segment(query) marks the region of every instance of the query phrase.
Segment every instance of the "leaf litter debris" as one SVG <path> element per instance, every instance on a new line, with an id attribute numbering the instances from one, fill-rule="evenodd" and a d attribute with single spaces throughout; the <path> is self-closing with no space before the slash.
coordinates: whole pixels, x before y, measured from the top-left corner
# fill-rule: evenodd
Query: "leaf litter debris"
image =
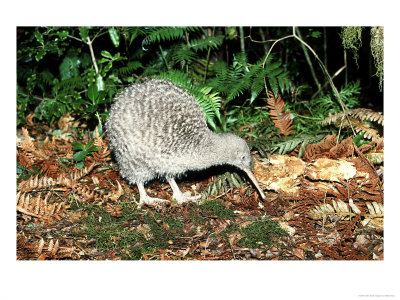
<path id="1" fill-rule="evenodd" d="M 80 136 L 73 126 L 73 118 L 69 116 L 58 122 L 63 134 L 53 135 L 33 123 L 22 129 L 17 144 L 17 260 L 118 260 L 122 259 L 153 260 L 383 260 L 383 173 L 376 172 L 383 166 L 370 164 L 367 158 L 373 152 L 383 152 L 383 141 L 375 141 L 356 149 L 347 139 L 338 145 L 332 142 L 337 136 L 327 136 L 321 143 L 308 145 L 304 154 L 304 161 L 294 156 L 274 156 L 266 163 L 256 157 L 255 174 L 267 191 L 268 199 L 262 203 L 255 191 L 246 183 L 226 189 L 197 205 L 190 203 L 179 206 L 172 202 L 172 192 L 167 184 L 155 181 L 148 185 L 151 194 L 157 197 L 171 199 L 171 204 L 158 207 L 147 207 L 137 210 L 138 189 L 121 178 L 108 146 L 107 139 L 100 135 L 96 129 L 94 137 L 86 135 L 79 142 L 83 144 L 92 143 L 99 150 L 86 155 L 80 169 L 74 158 L 74 151 L 71 143 Z M 219 174 L 204 174 L 185 179 L 180 183 L 183 191 L 200 192 Z M 74 132 L 66 135 L 66 130 Z"/>

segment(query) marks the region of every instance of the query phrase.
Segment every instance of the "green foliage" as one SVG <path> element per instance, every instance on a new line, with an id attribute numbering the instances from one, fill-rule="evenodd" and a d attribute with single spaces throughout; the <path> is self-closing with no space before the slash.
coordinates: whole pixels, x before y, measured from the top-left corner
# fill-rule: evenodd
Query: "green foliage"
<path id="1" fill-rule="evenodd" d="M 328 112 L 336 113 L 341 110 L 340 106 L 331 94 L 323 95 L 311 100 L 297 101 L 301 87 L 296 89 L 293 103 L 287 95 L 293 87 L 291 83 L 294 75 L 286 71 L 294 68 L 277 56 L 278 52 L 271 53 L 265 62 L 265 51 L 254 52 L 248 51 L 241 53 L 237 27 L 218 28 L 184 27 L 54 27 L 38 28 L 23 28 L 17 44 L 17 125 L 25 124 L 25 114 L 33 111 L 37 119 L 52 123 L 68 111 L 76 117 L 88 120 L 93 124 L 96 119 L 96 113 L 104 122 L 108 114 L 109 106 L 117 93 L 126 86 L 146 77 L 162 78 L 172 81 L 192 95 L 198 101 L 204 112 L 208 125 L 216 132 L 234 132 L 248 140 L 254 149 L 259 149 L 261 156 L 266 156 L 268 151 L 286 153 L 298 145 L 304 145 L 308 142 L 301 136 L 293 140 L 275 139 L 279 134 L 269 116 L 269 110 L 265 105 L 266 91 L 270 90 L 275 94 L 283 94 L 285 105 L 294 117 L 294 128 L 298 135 L 315 135 L 321 131 L 321 126 L 317 122 L 325 117 Z M 359 82 L 355 82 L 341 88 L 340 94 L 347 107 L 352 108 L 358 106 Z M 310 28 L 307 35 L 311 40 L 320 38 L 321 32 Z M 282 35 L 285 31 L 277 28 L 276 33 Z M 294 51 L 289 51 L 289 55 L 293 55 Z M 229 49 L 237 49 L 225 53 Z M 308 86 L 305 81 L 302 86 Z M 294 61 L 289 61 L 297 66 Z"/>
<path id="2" fill-rule="evenodd" d="M 234 214 L 232 210 L 226 208 L 221 201 L 206 201 L 199 205 L 200 211 L 208 216 L 214 216 L 218 218 L 231 219 L 235 218 Z"/>
<path id="3" fill-rule="evenodd" d="M 25 37 L 18 43 L 17 54 L 17 79 L 18 83 L 17 90 L 17 102 L 18 108 L 17 117 L 17 125 L 23 124 L 26 111 L 32 107 L 38 120 L 44 119 L 51 123 L 67 112 L 82 114 L 84 118 L 90 119 L 97 110 L 104 110 L 106 104 L 111 102 L 116 91 L 115 82 L 122 83 L 113 73 L 118 74 L 118 69 L 114 70 L 113 66 L 118 62 L 127 59 L 118 53 L 112 54 L 107 50 L 100 51 L 102 58 L 95 60 L 99 71 L 96 73 L 87 41 L 88 36 L 92 38 L 92 43 L 95 38 L 100 35 L 103 29 L 84 27 L 78 28 L 68 27 L 64 28 L 52 27 L 50 28 L 24 28 Z M 119 32 L 114 28 L 109 28 L 109 38 L 116 48 L 119 44 Z M 93 90 L 93 85 L 97 86 L 97 91 Z"/>
<path id="4" fill-rule="evenodd" d="M 207 187 L 203 190 L 202 195 L 202 199 L 204 200 L 208 198 L 209 196 L 218 194 L 219 193 L 224 193 L 228 191 L 228 189 L 232 189 L 235 187 L 239 188 L 238 187 L 246 185 L 246 181 L 242 176 L 235 172 L 225 172 L 225 173 L 218 176 L 217 177 L 217 178 L 207 185 Z"/>
<path id="5" fill-rule="evenodd" d="M 357 134 L 354 138 L 353 140 L 354 144 L 358 147 L 362 146 L 364 144 L 368 144 L 371 142 L 368 140 L 364 140 L 364 133 L 360 132 L 362 133 Z"/>
<path id="6" fill-rule="evenodd" d="M 245 227 L 238 229 L 243 237 L 239 242 L 240 245 L 250 248 L 259 248 L 262 246 L 271 246 L 276 239 L 281 236 L 286 236 L 287 232 L 281 228 L 279 224 L 268 219 L 269 218 L 263 218 L 265 219 L 250 224 Z"/>
<path id="7" fill-rule="evenodd" d="M 218 51 L 225 40 L 234 38 L 235 27 L 222 34 L 214 34 L 215 30 L 204 29 L 200 27 L 111 27 L 107 28 L 87 27 L 49 27 L 45 28 L 22 28 L 23 36 L 18 40 L 17 53 L 18 57 L 17 74 L 17 125 L 24 124 L 26 112 L 34 110 L 36 118 L 52 123 L 67 112 L 79 115 L 85 119 L 93 119 L 96 112 L 105 120 L 107 113 L 107 108 L 120 88 L 135 81 L 133 74 L 144 77 L 148 76 L 168 79 L 176 83 L 193 95 L 203 108 L 208 124 L 216 131 L 226 131 L 233 122 L 230 115 L 226 121 L 220 113 L 222 102 L 226 109 L 229 102 L 243 96 L 249 97 L 251 103 L 265 91 L 264 77 L 268 87 L 275 93 L 289 90 L 288 73 L 284 71 L 279 61 L 273 61 L 271 55 L 263 69 L 263 56 L 255 64 L 249 63 L 246 53 L 235 53 L 233 62 L 229 65 L 222 61 L 211 59 L 213 52 Z M 233 114 L 240 113 L 236 106 Z"/>
<path id="8" fill-rule="evenodd" d="M 145 37 L 142 43 L 143 45 L 147 45 L 151 43 L 166 41 L 169 41 L 179 39 L 183 39 L 191 32 L 195 32 L 201 30 L 201 28 L 197 27 L 152 27 L 154 28 L 150 28 L 146 29 Z"/>
<path id="9" fill-rule="evenodd" d="M 329 114 L 327 113 L 337 113 L 343 110 L 337 100 L 334 98 L 332 94 L 327 94 L 320 97 L 311 100 L 309 108 L 313 116 L 321 120 Z M 360 85 L 360 81 L 356 81 L 348 84 L 340 89 L 339 94 L 343 102 L 347 108 L 351 109 L 355 108 L 359 106 L 359 101 L 358 97 L 361 90 Z"/>
<path id="10" fill-rule="evenodd" d="M 21 181 L 26 180 L 37 175 L 41 178 L 42 174 L 38 168 L 34 166 L 31 167 L 31 169 L 29 169 L 22 167 L 17 161 L 17 168 L 16 173 L 18 177 L 17 178 L 17 184 Z"/>
<path id="11" fill-rule="evenodd" d="M 289 153 L 295 149 L 299 144 L 300 146 L 298 157 L 301 157 L 304 151 L 307 144 L 319 142 L 326 134 L 309 135 L 303 134 L 295 137 L 285 137 L 283 141 L 279 139 L 275 138 L 270 139 L 264 138 L 259 138 L 254 141 L 248 141 L 249 147 L 257 149 L 263 158 L 267 158 L 271 154 L 277 153 L 283 155 Z M 264 150 L 268 149 L 269 151 Z"/>
<path id="12" fill-rule="evenodd" d="M 108 33 L 109 31 L 110 38 L 115 47 L 118 48 L 120 41 L 118 33 L 116 29 L 114 28 L 108 28 Z"/>
<path id="13" fill-rule="evenodd" d="M 75 152 L 73 158 L 77 163 L 77 167 L 79 168 L 83 168 L 83 162 L 87 155 L 88 155 L 93 152 L 99 151 L 98 147 L 92 146 L 94 142 L 94 140 L 92 140 L 87 143 L 89 144 L 84 145 L 80 143 L 73 142 L 71 145 L 73 146 L 73 150 L 78 152 Z"/>
<path id="14" fill-rule="evenodd" d="M 200 39 L 192 39 L 190 42 L 190 48 L 194 50 L 195 51 L 202 51 L 210 49 L 214 49 L 214 50 L 218 49 L 221 45 L 224 39 L 224 35 L 219 35 L 217 36 L 208 36 L 204 38 Z"/>
<path id="15" fill-rule="evenodd" d="M 235 98 L 241 95 L 247 90 L 250 94 L 250 104 L 256 99 L 265 88 L 264 78 L 268 83 L 270 88 L 276 96 L 279 91 L 282 93 L 289 90 L 289 83 L 288 72 L 285 72 L 279 61 L 272 62 L 272 55 L 268 58 L 265 68 L 263 68 L 264 57 L 254 64 L 248 63 L 248 59 L 246 53 L 241 52 L 234 56 L 233 62 L 231 66 L 229 66 L 223 61 L 219 61 L 214 65 L 215 77 L 210 79 L 207 83 L 226 97 L 225 105 Z"/>
<path id="16" fill-rule="evenodd" d="M 47 28 L 22 28 L 24 35 L 18 42 L 17 103 L 17 125 L 24 124 L 27 111 L 34 109 L 36 118 L 52 123 L 67 112 L 81 114 L 83 118 L 92 119 L 96 111 L 104 118 L 108 115 L 103 113 L 118 91 L 117 85 L 129 84 L 135 81 L 132 75 L 136 72 L 145 76 L 158 74 L 163 77 L 162 72 L 184 70 L 187 78 L 204 76 L 204 70 L 208 64 L 201 56 L 204 51 L 218 49 L 223 41 L 224 35 L 200 37 L 204 29 L 197 27 L 176 27 L 124 28 L 114 27 L 106 28 L 84 27 L 51 27 Z M 192 93 L 204 108 L 208 123 L 215 129 L 216 125 L 214 118 L 220 119 L 219 110 L 221 99 L 216 91 L 212 91 L 210 86 L 197 86 L 187 84 L 188 91 Z M 158 56 L 146 51 L 146 47 L 158 43 L 161 50 Z M 162 50 L 161 44 L 167 43 L 166 50 Z M 40 67 L 52 65 L 52 70 Z M 108 48 L 107 42 L 113 46 Z"/>

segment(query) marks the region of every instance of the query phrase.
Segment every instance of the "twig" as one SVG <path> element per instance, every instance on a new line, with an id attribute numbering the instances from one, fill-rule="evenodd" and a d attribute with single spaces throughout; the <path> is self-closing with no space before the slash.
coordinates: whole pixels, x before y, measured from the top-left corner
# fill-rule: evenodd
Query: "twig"
<path id="1" fill-rule="evenodd" d="M 159 45 L 159 51 L 160 49 L 162 59 L 167 69 L 168 71 L 169 69 L 166 59 L 164 55 L 163 50 L 160 44 Z"/>
<path id="2" fill-rule="evenodd" d="M 323 27 L 323 35 L 324 39 L 323 43 L 324 55 L 324 63 L 327 68 L 328 68 L 328 64 L 327 49 L 327 38 L 326 27 Z"/>
<path id="3" fill-rule="evenodd" d="M 239 27 L 240 37 L 240 44 L 241 52 L 245 52 L 244 34 L 244 31 L 242 26 Z"/>
<path id="4" fill-rule="evenodd" d="M 335 72 L 332 76 L 332 80 L 338 76 L 341 72 L 347 68 L 346 50 L 345 52 L 344 50 L 344 65 Z M 325 82 L 321 89 L 312 95 L 311 99 L 315 98 L 328 84 L 328 82 Z"/>
<path id="5" fill-rule="evenodd" d="M 308 64 L 310 68 L 311 73 L 316 85 L 317 85 L 318 90 L 318 94 L 319 93 L 321 89 L 321 85 L 319 82 L 314 69 L 310 58 L 307 51 L 306 47 L 302 44 L 301 43 L 302 50 L 303 48 L 304 55 Z M 298 27 L 296 27 L 296 32 L 298 36 L 302 39 L 302 37 L 300 31 Z"/>
<path id="6" fill-rule="evenodd" d="M 92 45 L 93 41 L 91 41 L 89 36 L 87 36 L 87 41 L 86 43 L 89 47 L 91 55 L 92 61 L 93 64 L 95 69 L 95 73 L 98 74 L 98 68 L 94 53 Z"/>
<path id="7" fill-rule="evenodd" d="M 68 34 L 67 37 L 72 38 L 70 39 L 74 39 L 80 42 L 82 42 L 82 40 L 73 36 L 72 36 Z"/>
<path id="8" fill-rule="evenodd" d="M 265 65 L 268 58 L 270 54 L 276 43 L 277 43 L 285 39 L 294 37 L 294 35 L 289 35 L 284 37 L 283 37 L 274 41 L 274 42 L 271 46 L 271 47 L 268 52 L 266 56 L 262 65 L 263 69 L 265 68 Z M 267 84 L 265 76 L 264 78 L 264 82 L 266 91 L 268 90 L 267 88 Z"/>
<path id="9" fill-rule="evenodd" d="M 207 76 L 209 63 L 211 50 L 211 47 L 209 47 L 207 55 L 206 64 L 205 72 L 203 82 L 205 84 Z M 215 27 L 213 27 L 212 35 L 210 36 L 214 36 L 215 31 Z"/>
<path id="10" fill-rule="evenodd" d="M 94 53 L 92 44 L 96 38 L 101 36 L 107 32 L 103 32 L 100 30 L 93 38 L 91 41 L 89 36 L 87 36 L 87 41 L 85 41 L 83 40 L 68 34 L 67 37 L 68 37 L 77 41 L 86 43 L 89 47 L 93 65 L 94 65 L 96 75 L 97 73 L 98 75 L 98 68 Z"/>
<path id="11" fill-rule="evenodd" d="M 103 27 L 101 30 L 96 33 L 96 35 L 92 38 L 92 42 L 94 42 L 95 39 L 107 33 Z"/>
<path id="12" fill-rule="evenodd" d="M 262 27 L 259 27 L 259 31 L 261 38 L 263 42 L 263 48 L 264 46 L 265 55 L 268 51 L 268 45 L 264 42 L 266 41 L 265 39 L 265 35 L 263 30 Z"/>

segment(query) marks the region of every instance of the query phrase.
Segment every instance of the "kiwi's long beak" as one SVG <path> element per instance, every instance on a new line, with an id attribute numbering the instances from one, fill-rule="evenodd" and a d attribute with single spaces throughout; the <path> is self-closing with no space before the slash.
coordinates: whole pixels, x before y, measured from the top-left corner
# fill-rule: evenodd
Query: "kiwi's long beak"
<path id="1" fill-rule="evenodd" d="M 262 199 L 265 200 L 266 198 L 266 197 L 259 185 L 257 180 L 249 168 L 243 167 L 242 166 L 242 170 L 245 171 L 248 176 L 254 185 L 257 189 L 259 193 L 260 194 Z"/>

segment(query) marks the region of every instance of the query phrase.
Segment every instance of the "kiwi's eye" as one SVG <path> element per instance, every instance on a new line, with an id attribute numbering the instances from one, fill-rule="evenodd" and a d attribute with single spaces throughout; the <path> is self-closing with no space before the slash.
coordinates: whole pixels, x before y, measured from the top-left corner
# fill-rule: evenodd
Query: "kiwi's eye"
<path id="1" fill-rule="evenodd" d="M 246 157 L 244 155 L 243 157 L 242 155 L 241 160 L 244 161 Z"/>

